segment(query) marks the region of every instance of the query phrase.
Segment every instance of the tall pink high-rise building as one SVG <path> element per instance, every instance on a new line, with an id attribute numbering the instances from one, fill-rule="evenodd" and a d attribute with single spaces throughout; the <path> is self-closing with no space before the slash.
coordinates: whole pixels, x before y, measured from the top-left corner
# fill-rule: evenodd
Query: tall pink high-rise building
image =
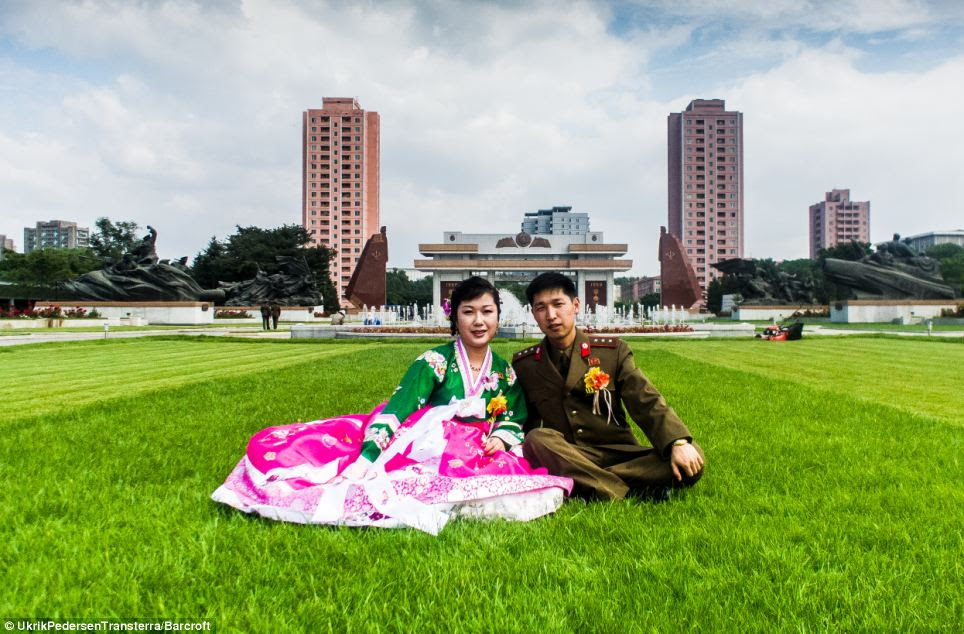
<path id="1" fill-rule="evenodd" d="M 331 265 L 331 274 L 341 305 L 349 306 L 343 295 L 367 239 L 380 228 L 379 191 L 380 118 L 377 112 L 363 110 L 355 98 L 326 98 L 321 109 L 308 109 L 303 114 L 303 168 L 302 223 L 313 239 L 313 243 L 335 249 L 337 254 Z"/>
<path id="2" fill-rule="evenodd" d="M 870 201 L 850 201 L 850 189 L 834 189 L 825 193 L 825 199 L 809 207 L 810 258 L 817 259 L 820 250 L 853 240 L 870 242 Z"/>
<path id="3" fill-rule="evenodd" d="M 726 110 L 723 99 L 695 99 L 681 112 L 668 115 L 668 232 L 678 237 L 704 293 L 710 281 L 721 274 L 710 264 L 726 259 L 744 257 L 744 178 L 743 155 L 743 115 L 739 112 Z"/>

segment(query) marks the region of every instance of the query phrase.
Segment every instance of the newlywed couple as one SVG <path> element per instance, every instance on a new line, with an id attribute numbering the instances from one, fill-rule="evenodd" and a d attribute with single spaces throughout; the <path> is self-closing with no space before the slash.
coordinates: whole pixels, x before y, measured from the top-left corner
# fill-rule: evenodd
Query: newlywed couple
<path id="1" fill-rule="evenodd" d="M 555 511 L 569 494 L 592 499 L 620 499 L 627 495 L 664 498 L 671 489 L 693 485 L 702 474 L 703 456 L 686 427 L 635 365 L 630 348 L 617 338 L 588 336 L 574 326 L 580 303 L 572 280 L 560 273 L 544 273 L 527 286 L 527 298 L 545 340 L 516 354 L 511 365 L 488 347 L 496 333 L 500 310 L 499 292 L 486 280 L 475 276 L 460 283 L 452 292 L 450 320 L 454 341 L 426 351 L 415 360 L 388 401 L 369 412 L 263 429 L 251 438 L 245 455 L 212 498 L 241 510 L 284 521 L 355 526 L 413 527 L 435 534 L 453 517 L 498 518 L 527 521 Z M 653 446 L 641 446 L 627 424 L 626 410 Z"/>

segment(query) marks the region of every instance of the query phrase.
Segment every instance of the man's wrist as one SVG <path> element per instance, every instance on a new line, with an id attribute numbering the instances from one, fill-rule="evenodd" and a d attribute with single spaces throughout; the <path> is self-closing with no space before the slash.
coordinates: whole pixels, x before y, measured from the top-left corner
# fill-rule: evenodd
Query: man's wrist
<path id="1" fill-rule="evenodd" d="M 664 447 L 662 456 L 668 458 L 672 455 L 673 451 L 676 447 L 685 445 L 690 443 L 689 437 L 684 437 L 675 440 L 669 443 Z"/>

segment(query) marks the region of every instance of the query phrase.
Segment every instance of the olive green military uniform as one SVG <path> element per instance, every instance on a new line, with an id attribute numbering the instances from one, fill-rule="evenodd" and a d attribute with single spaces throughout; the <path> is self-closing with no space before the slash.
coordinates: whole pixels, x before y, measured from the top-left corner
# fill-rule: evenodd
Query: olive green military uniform
<path id="1" fill-rule="evenodd" d="M 636 366 L 631 349 L 624 341 L 614 337 L 590 336 L 577 329 L 575 341 L 569 351 L 558 352 L 547 340 L 515 354 L 513 364 L 526 396 L 528 411 L 523 449 L 526 458 L 532 465 L 546 467 L 551 474 L 574 478 L 574 495 L 591 498 L 620 499 L 632 491 L 645 494 L 671 486 L 687 486 L 695 482 L 701 474 L 676 482 L 668 458 L 674 442 L 680 439 L 692 440 L 690 432 L 661 395 Z M 611 412 L 601 393 L 598 404 L 598 414 L 593 413 L 594 395 L 586 392 L 585 377 L 591 367 L 598 367 L 610 377 Z M 654 447 L 642 447 L 628 425 L 624 407 L 649 440 Z M 564 369 L 568 352 L 568 370 L 563 377 L 559 365 Z"/>

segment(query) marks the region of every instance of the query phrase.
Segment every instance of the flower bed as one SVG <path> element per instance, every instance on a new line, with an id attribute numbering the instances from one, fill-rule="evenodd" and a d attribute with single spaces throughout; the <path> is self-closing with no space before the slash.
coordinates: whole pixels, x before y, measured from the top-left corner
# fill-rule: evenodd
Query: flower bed
<path id="1" fill-rule="evenodd" d="M 413 326 L 407 327 L 387 327 L 373 326 L 371 327 L 355 327 L 351 329 L 352 332 L 369 333 L 393 333 L 416 334 L 441 334 L 450 335 L 452 331 L 448 327 L 417 327 Z"/>
<path id="2" fill-rule="evenodd" d="M 215 319 L 248 319 L 253 316 L 246 310 L 216 309 L 214 316 Z"/>
<path id="3" fill-rule="evenodd" d="M 77 307 L 64 309 L 59 306 L 46 306 L 38 310 L 30 309 L 19 310 L 15 308 L 10 310 L 6 310 L 0 309 L 0 319 L 96 319 L 101 317 L 100 313 L 95 309 L 88 312 L 84 307 Z"/>

